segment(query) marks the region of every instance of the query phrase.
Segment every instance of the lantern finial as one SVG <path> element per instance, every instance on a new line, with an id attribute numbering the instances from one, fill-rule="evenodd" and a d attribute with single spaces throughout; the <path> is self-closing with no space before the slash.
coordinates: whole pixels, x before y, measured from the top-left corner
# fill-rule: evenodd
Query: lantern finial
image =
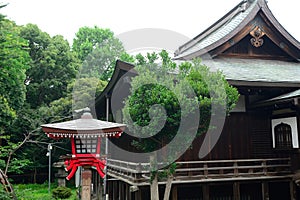
<path id="1" fill-rule="evenodd" d="M 91 111 L 90 108 L 87 107 L 83 109 L 83 113 L 81 117 L 81 119 L 93 119 L 93 117 L 90 111 Z"/>

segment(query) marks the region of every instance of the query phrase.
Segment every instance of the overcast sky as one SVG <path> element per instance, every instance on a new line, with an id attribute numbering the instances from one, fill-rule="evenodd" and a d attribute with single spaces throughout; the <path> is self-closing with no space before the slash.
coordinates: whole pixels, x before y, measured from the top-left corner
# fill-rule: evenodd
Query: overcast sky
<path id="1" fill-rule="evenodd" d="M 136 29 L 145 28 L 162 28 L 177 32 L 190 38 L 194 37 L 220 18 L 240 2 L 242 0 L 150 0 L 88 0 L 8 0 L 2 0 L 2 3 L 8 3 L 9 5 L 0 11 L 19 25 L 23 25 L 29 23 L 37 24 L 42 30 L 48 33 L 52 36 L 58 34 L 62 35 L 71 42 L 79 28 L 85 26 L 92 26 L 96 25 L 101 28 L 110 28 L 116 35 Z M 300 0 L 269 0 L 268 4 L 274 15 L 285 28 L 291 34 L 300 42 L 300 30 L 299 26 L 300 12 Z"/>

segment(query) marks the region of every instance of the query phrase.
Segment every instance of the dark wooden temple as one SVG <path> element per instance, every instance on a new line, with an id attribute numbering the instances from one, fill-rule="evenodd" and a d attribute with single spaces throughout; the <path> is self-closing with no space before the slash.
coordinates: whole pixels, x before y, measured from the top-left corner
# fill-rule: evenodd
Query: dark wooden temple
<path id="1" fill-rule="evenodd" d="M 196 138 L 192 147 L 178 161 L 179 166 L 175 172 L 170 200 L 181 200 L 268 200 L 293 200 L 300 199 L 300 189 L 298 185 L 300 181 L 300 153 L 299 148 L 300 104 L 300 43 L 285 30 L 272 14 L 265 0 L 244 0 L 227 14 L 203 32 L 191 40 L 179 47 L 175 53 L 175 60 L 190 60 L 194 58 L 201 57 L 204 63 L 213 70 L 221 70 L 230 84 L 236 87 L 240 94 L 240 99 L 235 108 L 226 119 L 222 133 L 217 143 L 205 158 L 199 159 L 198 153 L 205 135 Z M 112 152 L 108 164 L 108 192 L 111 199 L 140 199 L 145 200 L 150 199 L 149 191 L 149 172 L 142 169 L 150 163 L 137 163 L 122 159 Z M 119 106 L 122 107 L 122 101 L 129 93 L 127 79 L 121 77 L 135 66 L 118 61 L 112 78 L 106 89 L 96 100 L 96 111 L 99 118 L 108 110 L 110 114 L 110 98 L 113 88 L 123 92 L 119 99 Z M 121 147 L 130 149 L 131 138 L 125 133 L 119 140 L 113 142 Z M 163 190 L 165 183 L 162 179 L 160 183 Z M 128 76 L 135 76 L 134 70 Z M 118 81 L 123 83 L 115 85 Z"/>

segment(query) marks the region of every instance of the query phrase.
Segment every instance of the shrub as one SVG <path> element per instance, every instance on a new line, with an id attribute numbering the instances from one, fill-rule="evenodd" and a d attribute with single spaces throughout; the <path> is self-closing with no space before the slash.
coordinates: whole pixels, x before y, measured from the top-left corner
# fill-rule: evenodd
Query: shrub
<path id="1" fill-rule="evenodd" d="M 10 197 L 9 193 L 6 192 L 0 182 L 0 199 L 3 200 L 10 200 L 11 199 L 11 195 Z"/>
<path id="2" fill-rule="evenodd" d="M 52 191 L 52 195 L 54 199 L 66 199 L 70 197 L 72 195 L 71 190 L 71 189 L 66 187 L 60 186 L 56 188 Z"/>

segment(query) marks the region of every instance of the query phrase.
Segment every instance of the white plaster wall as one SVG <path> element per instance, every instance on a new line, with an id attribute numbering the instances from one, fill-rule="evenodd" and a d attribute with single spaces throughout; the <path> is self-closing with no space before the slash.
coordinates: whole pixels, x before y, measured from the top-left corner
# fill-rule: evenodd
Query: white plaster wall
<path id="1" fill-rule="evenodd" d="M 275 126 L 281 123 L 289 124 L 291 126 L 292 132 L 292 136 L 293 148 L 299 148 L 298 135 L 297 122 L 297 118 L 295 117 L 287 117 L 289 118 L 284 118 L 272 119 L 272 134 L 273 144 L 273 148 L 275 148 L 275 135 L 274 130 Z"/>

